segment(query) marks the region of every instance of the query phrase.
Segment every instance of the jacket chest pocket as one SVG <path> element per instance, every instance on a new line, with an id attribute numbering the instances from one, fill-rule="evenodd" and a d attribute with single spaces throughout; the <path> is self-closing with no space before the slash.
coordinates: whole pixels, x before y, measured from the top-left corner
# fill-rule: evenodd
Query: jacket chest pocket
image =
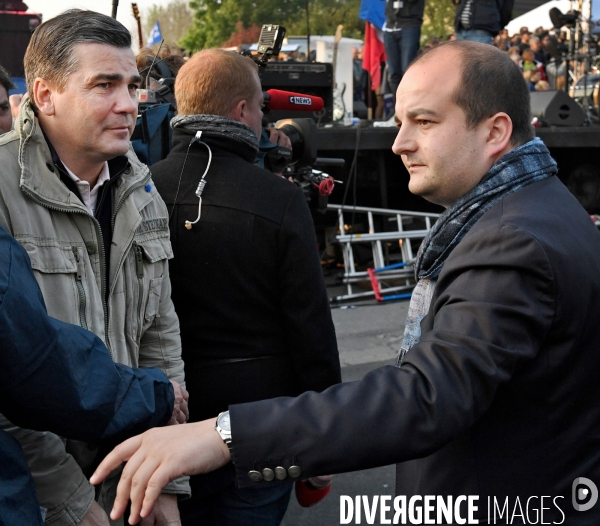
<path id="1" fill-rule="evenodd" d="M 141 241 L 134 241 L 133 248 L 135 263 L 135 278 L 137 290 L 137 300 L 134 305 L 136 322 L 134 326 L 136 341 L 140 339 L 143 333 L 160 315 L 160 301 L 162 293 L 162 288 L 168 260 L 172 255 L 172 249 L 168 238 L 154 238 Z"/>
<path id="2" fill-rule="evenodd" d="M 88 329 L 88 295 L 86 279 L 86 267 L 85 263 L 86 251 L 85 247 L 38 240 L 19 240 L 28 253 L 35 276 L 41 290 L 49 315 L 63 321 L 79 325 L 84 328 Z"/>

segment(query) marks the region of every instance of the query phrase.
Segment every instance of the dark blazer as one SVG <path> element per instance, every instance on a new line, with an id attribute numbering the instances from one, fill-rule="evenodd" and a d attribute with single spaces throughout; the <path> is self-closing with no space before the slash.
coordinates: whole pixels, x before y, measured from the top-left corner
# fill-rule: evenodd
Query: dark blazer
<path id="1" fill-rule="evenodd" d="M 340 381 L 338 350 L 319 257 L 313 222 L 302 191 L 290 182 L 253 165 L 254 151 L 243 143 L 229 138 L 203 139 L 211 147 L 213 158 L 206 180 L 200 221 L 189 231 L 184 226 L 185 220 L 194 221 L 198 214 L 198 199 L 194 192 L 207 165 L 208 149 L 198 142 L 191 147 L 182 173 L 186 152 L 193 136 L 176 129 L 173 135 L 174 147 L 168 157 L 151 168 L 156 186 L 172 214 L 170 225 L 174 256 L 170 268 L 173 300 L 180 320 L 187 388 L 190 392 L 190 418 L 194 421 L 215 416 L 232 404 L 286 395 L 296 395 L 308 390 L 320 391 Z"/>
<path id="2" fill-rule="evenodd" d="M 600 504 L 585 512 L 575 512 L 571 503 L 571 484 L 579 476 L 600 483 L 600 235 L 585 211 L 555 176 L 515 192 L 486 212 L 451 253 L 440 274 L 429 313 L 422 323 L 422 340 L 407 354 L 400 369 L 388 365 L 370 373 L 361 381 L 332 387 L 322 394 L 308 393 L 299 397 L 232 406 L 233 456 L 239 485 L 252 485 L 247 473 L 278 463 L 286 468 L 294 464 L 301 468 L 303 476 L 350 471 L 397 463 L 397 495 L 479 495 L 479 518 L 487 518 L 487 497 L 508 498 L 511 511 L 518 496 L 523 507 L 529 497 L 546 495 L 563 497 L 557 500 L 568 525 L 600 524 Z M 561 512 L 547 499 L 544 521 L 561 523 Z"/>

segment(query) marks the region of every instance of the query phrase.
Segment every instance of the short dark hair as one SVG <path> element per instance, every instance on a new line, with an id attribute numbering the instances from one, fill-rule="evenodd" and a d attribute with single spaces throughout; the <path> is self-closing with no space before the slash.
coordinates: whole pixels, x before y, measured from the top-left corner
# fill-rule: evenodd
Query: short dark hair
<path id="1" fill-rule="evenodd" d="M 15 84 L 10 80 L 10 76 L 8 72 L 1 66 L 0 67 L 0 85 L 4 87 L 7 93 L 12 89 L 16 88 Z"/>
<path id="2" fill-rule="evenodd" d="M 499 112 L 505 112 L 510 118 L 513 125 L 511 144 L 516 147 L 533 139 L 535 135 L 531 123 L 531 111 L 530 94 L 522 73 L 506 52 L 489 45 L 470 41 L 450 41 L 441 44 L 425 52 L 414 61 L 411 66 L 429 57 L 447 46 L 454 48 L 461 54 L 461 82 L 453 97 L 455 102 L 465 112 L 467 127 L 474 128 L 486 119 Z"/>
<path id="3" fill-rule="evenodd" d="M 64 12 L 40 25 L 33 33 L 24 58 L 24 67 L 29 96 L 33 102 L 33 85 L 36 78 L 43 78 L 54 83 L 59 90 L 64 89 L 68 76 L 76 70 L 77 64 L 74 53 L 75 46 L 82 43 L 97 43 L 110 45 L 119 48 L 131 48 L 131 34 L 122 24 L 109 16 L 88 10 L 72 9 Z"/>

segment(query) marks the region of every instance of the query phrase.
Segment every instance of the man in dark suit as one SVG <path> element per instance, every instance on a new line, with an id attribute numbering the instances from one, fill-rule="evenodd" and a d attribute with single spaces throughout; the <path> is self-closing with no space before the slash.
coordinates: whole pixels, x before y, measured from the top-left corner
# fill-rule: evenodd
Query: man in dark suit
<path id="1" fill-rule="evenodd" d="M 227 410 L 230 405 L 283 396 L 295 396 L 309 390 L 321 391 L 341 380 L 336 339 L 322 273 L 313 223 L 303 192 L 296 185 L 254 165 L 262 124 L 263 95 L 255 63 L 249 58 L 223 50 L 205 50 L 194 55 L 179 71 L 174 85 L 179 114 L 173 121 L 173 148 L 166 159 L 150 167 L 157 188 L 169 208 L 174 261 L 169 264 L 173 274 L 172 296 L 180 321 L 187 387 L 195 401 L 189 410 L 193 423 Z M 230 465 L 213 477 L 192 477 L 192 498 L 180 503 L 181 524 L 243 525 L 257 523 L 266 526 L 279 524 L 289 501 L 292 484 L 239 490 L 234 487 L 235 472 Z M 206 185 L 199 198 L 196 194 L 199 184 Z"/>
<path id="2" fill-rule="evenodd" d="M 600 525 L 597 484 L 600 480 L 600 383 L 596 380 L 600 364 L 600 235 L 586 213 L 556 176 L 556 166 L 544 144 L 532 134 L 528 90 L 518 68 L 505 53 L 486 44 L 459 41 L 445 43 L 422 55 L 408 70 L 398 89 L 396 115 L 399 131 L 392 150 L 401 157 L 410 174 L 409 190 L 447 208 L 421 246 L 415 265 L 418 282 L 410 305 L 405 336 L 397 364 L 374 370 L 358 382 L 334 386 L 323 393 L 230 406 L 231 454 L 213 428 L 215 418 L 174 431 L 148 432 L 119 446 L 91 480 L 96 482 L 122 460 L 128 460 L 113 514 L 118 516 L 131 496 L 134 516 L 147 514 L 162 485 L 180 473 L 207 472 L 232 459 L 239 487 L 274 484 L 258 480 L 262 470 L 278 464 L 292 477 L 361 469 L 398 462 L 395 506 L 399 520 L 409 518 L 411 523 L 471 523 Z M 413 521 L 415 502 L 425 522 Z M 178 454 L 161 452 L 167 447 Z"/>

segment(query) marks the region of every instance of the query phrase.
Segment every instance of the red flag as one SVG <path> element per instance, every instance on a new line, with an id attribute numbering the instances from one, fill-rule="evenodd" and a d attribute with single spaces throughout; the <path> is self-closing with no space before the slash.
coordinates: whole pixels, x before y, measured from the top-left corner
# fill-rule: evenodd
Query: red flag
<path id="1" fill-rule="evenodd" d="M 382 39 L 383 38 L 382 31 L 375 28 L 368 22 L 366 22 L 365 29 L 365 37 L 363 55 L 363 62 L 362 67 L 369 72 L 371 80 L 371 89 L 375 90 L 381 85 L 381 62 L 386 62 L 386 55 L 384 45 Z"/>

